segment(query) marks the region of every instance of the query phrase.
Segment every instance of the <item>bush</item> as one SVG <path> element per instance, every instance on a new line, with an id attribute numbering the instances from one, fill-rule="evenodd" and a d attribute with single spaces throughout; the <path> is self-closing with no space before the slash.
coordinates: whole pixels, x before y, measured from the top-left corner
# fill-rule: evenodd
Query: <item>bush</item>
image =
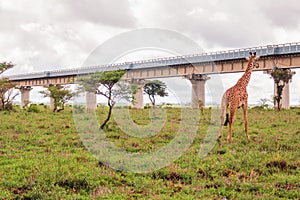
<path id="1" fill-rule="evenodd" d="M 151 107 L 151 105 L 147 103 L 144 107 L 144 109 L 150 109 Z"/>
<path id="2" fill-rule="evenodd" d="M 31 104 L 28 109 L 27 111 L 29 112 L 40 113 L 41 111 L 36 104 Z"/>

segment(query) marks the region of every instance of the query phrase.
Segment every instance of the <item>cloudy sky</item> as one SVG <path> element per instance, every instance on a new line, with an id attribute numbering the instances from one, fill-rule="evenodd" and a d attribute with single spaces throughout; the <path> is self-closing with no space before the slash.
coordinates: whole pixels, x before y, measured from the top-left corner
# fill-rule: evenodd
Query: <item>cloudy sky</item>
<path id="1" fill-rule="evenodd" d="M 0 21 L 1 25 L 0 36 L 0 61 L 10 61 L 16 64 L 15 68 L 8 71 L 6 75 L 65 68 L 80 67 L 92 51 L 106 41 L 121 33 L 142 28 L 153 28 L 168 29 L 182 34 L 196 42 L 207 52 L 272 44 L 277 44 L 291 42 L 300 42 L 300 4 L 298 0 L 273 1 L 265 0 L 240 1 L 236 0 L 212 0 L 208 1 L 198 0 L 78 0 L 49 0 L 45 1 L 35 0 L 0 0 Z M 249 87 L 249 100 L 253 105 L 261 98 L 271 98 L 273 90 L 272 80 L 260 71 L 253 74 Z M 300 96 L 300 71 L 297 69 L 291 85 L 291 103 L 299 106 Z M 241 74 L 221 76 L 225 88 L 232 86 Z M 189 87 L 185 80 L 182 87 Z M 183 92 L 179 88 L 177 93 Z M 33 90 L 33 94 L 38 93 Z M 33 98 L 38 98 L 35 94 Z"/>

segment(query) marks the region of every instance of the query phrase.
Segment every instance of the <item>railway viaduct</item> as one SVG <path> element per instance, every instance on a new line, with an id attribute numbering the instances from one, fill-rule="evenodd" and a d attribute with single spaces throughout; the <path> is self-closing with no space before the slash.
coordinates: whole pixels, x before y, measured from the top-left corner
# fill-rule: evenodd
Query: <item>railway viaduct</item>
<path id="1" fill-rule="evenodd" d="M 209 75 L 239 72 L 243 72 L 247 66 L 246 58 L 250 52 L 255 52 L 260 56 L 259 67 L 253 71 L 263 71 L 268 74 L 274 67 L 289 69 L 300 68 L 300 43 L 286 43 L 288 44 L 261 46 L 257 47 L 207 53 L 161 58 L 147 60 L 110 64 L 104 65 L 69 69 L 46 71 L 26 74 L 12 75 L 8 77 L 11 81 L 15 82 L 21 93 L 21 105 L 30 100 L 30 90 L 35 86 L 43 86 L 51 84 L 75 84 L 77 75 L 84 75 L 94 73 L 98 71 L 111 71 L 119 69 L 128 70 L 124 78 L 133 80 L 137 83 L 141 83 L 141 86 L 135 97 L 136 101 L 133 107 L 138 108 L 142 108 L 143 104 L 142 83 L 147 79 L 173 77 L 184 77 L 191 81 L 193 91 L 192 94 L 192 107 L 197 107 L 199 99 L 205 103 L 205 84 L 209 79 Z M 289 110 L 289 84 L 286 85 L 283 91 L 282 107 Z M 86 98 L 88 103 L 88 107 L 95 108 L 97 104 L 95 93 L 87 93 Z"/>

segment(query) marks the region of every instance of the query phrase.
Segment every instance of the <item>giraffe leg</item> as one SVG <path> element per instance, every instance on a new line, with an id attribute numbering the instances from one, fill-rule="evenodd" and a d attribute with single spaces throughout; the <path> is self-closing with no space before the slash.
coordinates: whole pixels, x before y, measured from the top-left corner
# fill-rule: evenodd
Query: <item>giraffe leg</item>
<path id="1" fill-rule="evenodd" d="M 232 123 L 230 120 L 229 125 L 229 134 L 227 138 L 227 141 L 230 142 L 232 141 Z"/>
<path id="2" fill-rule="evenodd" d="M 248 134 L 248 126 L 247 111 L 247 106 L 248 108 L 247 104 L 244 104 L 242 108 L 243 109 L 244 119 L 245 132 L 248 139 L 250 139 L 249 135 Z"/>
<path id="3" fill-rule="evenodd" d="M 222 129 L 224 121 L 224 116 L 226 111 L 227 113 L 228 105 L 226 99 L 226 93 L 225 93 L 222 98 L 221 106 L 221 110 L 220 123 L 220 127 L 218 137 L 219 141 L 222 137 Z"/>
<path id="4" fill-rule="evenodd" d="M 222 128 L 224 120 L 225 109 L 222 108 L 220 119 L 220 127 L 218 137 L 218 139 L 221 139 L 222 137 Z"/>
<path id="5" fill-rule="evenodd" d="M 237 107 L 233 107 L 230 109 L 229 124 L 229 134 L 227 138 L 227 139 L 229 143 L 232 139 L 232 126 L 234 122 L 234 119 L 235 113 L 237 109 Z"/>

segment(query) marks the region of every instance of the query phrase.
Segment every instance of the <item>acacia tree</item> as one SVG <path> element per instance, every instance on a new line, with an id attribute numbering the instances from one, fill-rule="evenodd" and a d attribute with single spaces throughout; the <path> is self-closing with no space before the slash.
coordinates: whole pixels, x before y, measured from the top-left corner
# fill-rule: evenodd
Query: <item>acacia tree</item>
<path id="1" fill-rule="evenodd" d="M 275 69 L 271 70 L 270 74 L 274 81 L 277 93 L 274 97 L 274 102 L 277 106 L 277 110 L 281 111 L 281 102 L 283 89 L 287 83 L 288 85 L 289 81 L 291 81 L 293 74 L 293 72 L 289 69 L 273 68 Z"/>
<path id="2" fill-rule="evenodd" d="M 13 88 L 17 85 L 16 84 L 11 82 L 8 78 L 1 78 L 0 81 L 0 109 L 3 110 L 12 110 L 12 103 L 18 94 L 13 92 Z M 10 62 L 3 62 L 1 63 L 0 64 L 0 75 L 15 65 Z"/>
<path id="3" fill-rule="evenodd" d="M 103 129 L 107 123 L 110 119 L 112 114 L 112 110 L 116 103 L 122 99 L 128 101 L 132 101 L 132 96 L 135 92 L 131 84 L 127 82 L 120 80 L 126 72 L 126 70 L 118 70 L 114 71 L 110 71 L 101 73 L 102 72 L 97 72 L 88 76 L 84 76 L 78 79 L 78 83 L 83 87 L 85 91 L 90 92 L 95 92 L 95 94 L 103 96 L 107 99 L 107 104 L 109 108 L 107 116 L 103 123 L 101 124 L 100 129 Z"/>
<path id="4" fill-rule="evenodd" d="M 48 89 L 44 91 L 40 91 L 40 93 L 44 95 L 44 97 L 49 97 L 53 99 L 54 101 L 54 105 L 53 112 L 59 112 L 65 108 L 65 104 L 74 97 L 77 93 L 75 92 L 70 91 L 67 87 L 60 85 L 50 85 L 44 87 Z"/>
<path id="5" fill-rule="evenodd" d="M 163 97 L 168 96 L 168 93 L 166 91 L 166 84 L 163 82 L 159 80 L 154 80 L 150 81 L 145 84 L 143 89 L 144 91 L 148 96 L 154 108 L 156 103 L 155 96 L 158 96 Z"/>

